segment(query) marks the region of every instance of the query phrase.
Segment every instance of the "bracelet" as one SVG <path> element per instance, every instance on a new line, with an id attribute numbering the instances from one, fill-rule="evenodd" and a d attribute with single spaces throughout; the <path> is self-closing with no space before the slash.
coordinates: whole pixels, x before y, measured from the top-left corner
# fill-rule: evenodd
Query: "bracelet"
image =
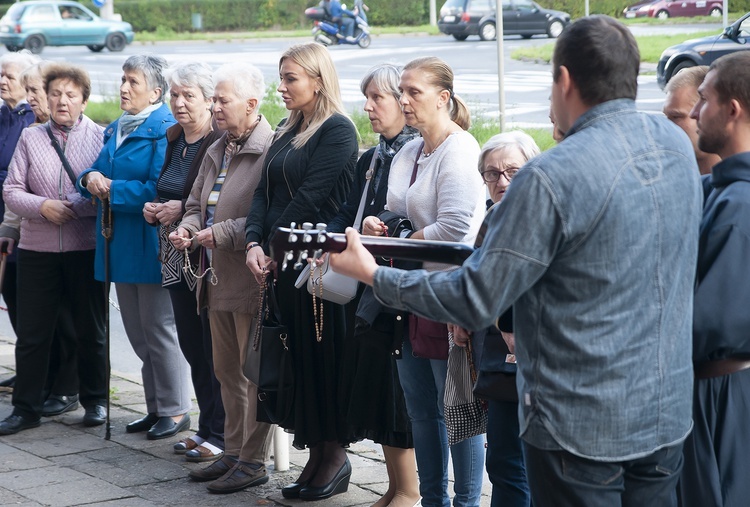
<path id="1" fill-rule="evenodd" d="M 260 244 L 256 242 L 252 242 L 248 244 L 245 249 L 246 253 L 250 251 L 251 249 L 255 247 L 260 246 Z"/>

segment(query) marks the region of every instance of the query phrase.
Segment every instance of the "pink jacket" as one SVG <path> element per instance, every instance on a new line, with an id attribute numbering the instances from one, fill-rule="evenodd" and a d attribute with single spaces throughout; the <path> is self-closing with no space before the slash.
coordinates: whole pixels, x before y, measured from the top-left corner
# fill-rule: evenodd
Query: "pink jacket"
<path id="1" fill-rule="evenodd" d="M 96 206 L 77 192 L 49 138 L 45 124 L 25 129 L 20 138 L 9 167 L 8 176 L 3 187 L 3 197 L 8 208 L 22 217 L 19 248 L 39 252 L 57 252 L 91 250 L 95 248 L 95 226 Z M 98 156 L 103 146 L 103 129 L 84 115 L 82 121 L 70 131 L 64 150 L 73 172 L 77 175 L 91 166 Z M 42 203 L 49 198 L 73 201 L 72 209 L 79 217 L 60 226 L 46 220 L 40 213 Z M 53 125 L 52 131 L 62 147 L 62 135 Z"/>

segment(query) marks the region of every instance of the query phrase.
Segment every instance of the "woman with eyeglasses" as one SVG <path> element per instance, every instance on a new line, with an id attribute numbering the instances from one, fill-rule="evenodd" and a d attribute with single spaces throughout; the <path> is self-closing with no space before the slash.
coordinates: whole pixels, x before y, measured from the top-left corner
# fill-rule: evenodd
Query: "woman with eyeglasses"
<path id="1" fill-rule="evenodd" d="M 488 401 L 488 413 L 486 467 L 493 489 L 491 507 L 528 507 L 531 501 L 519 433 L 518 408 L 518 397 L 516 387 L 516 368 L 514 352 L 513 317 L 512 308 L 498 319 L 495 326 L 473 333 L 472 339 L 476 350 L 481 350 L 481 355 L 477 356 L 479 367 L 477 388 L 485 387 L 487 393 L 475 392 Z M 499 205 L 512 180 L 527 161 L 540 153 L 538 146 L 530 136 L 520 131 L 511 131 L 494 136 L 485 143 L 480 154 L 478 166 L 491 198 L 488 202 L 488 214 Z M 450 325 L 457 345 L 465 346 L 469 333 L 461 327 Z M 481 238 L 477 239 L 477 245 L 481 244 Z"/>

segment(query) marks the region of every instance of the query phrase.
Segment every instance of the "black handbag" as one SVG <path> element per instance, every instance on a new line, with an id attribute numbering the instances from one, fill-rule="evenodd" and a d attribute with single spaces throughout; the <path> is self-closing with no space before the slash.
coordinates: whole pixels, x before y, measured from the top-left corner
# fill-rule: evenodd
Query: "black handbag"
<path id="1" fill-rule="evenodd" d="M 492 326 L 474 333 L 473 338 L 475 354 L 475 362 L 480 365 L 473 391 L 476 397 L 486 400 L 495 401 L 519 402 L 516 385 L 516 375 L 517 367 L 515 363 L 508 360 L 515 357 L 510 354 L 506 344 L 496 326 Z"/>
<path id="2" fill-rule="evenodd" d="M 278 424 L 288 419 L 293 405 L 294 397 L 294 376 L 292 354 L 290 348 L 288 329 L 281 321 L 278 305 L 275 295 L 274 284 L 272 279 L 262 286 L 258 314 L 254 317 L 250 327 L 250 331 L 243 371 L 248 380 L 257 386 L 259 407 L 258 418 L 263 421 Z"/>

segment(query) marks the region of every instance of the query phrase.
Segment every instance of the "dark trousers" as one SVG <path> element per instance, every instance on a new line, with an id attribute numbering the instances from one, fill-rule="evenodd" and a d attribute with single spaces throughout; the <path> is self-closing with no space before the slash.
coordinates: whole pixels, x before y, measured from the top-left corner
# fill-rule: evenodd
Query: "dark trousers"
<path id="1" fill-rule="evenodd" d="M 174 313 L 176 329 L 180 348 L 191 369 L 191 378 L 200 412 L 197 436 L 224 450 L 224 431 L 225 415 L 221 395 L 221 386 L 214 373 L 213 364 L 211 332 L 207 312 L 204 308 L 198 316 L 195 292 L 187 290 L 169 290 L 170 297 Z"/>
<path id="2" fill-rule="evenodd" d="M 673 507 L 677 505 L 676 488 L 683 462 L 682 443 L 662 449 L 642 458 L 620 462 L 600 462 L 579 457 L 565 451 L 545 451 L 523 442 L 524 452 L 533 507 Z"/>
<path id="3" fill-rule="evenodd" d="M 750 505 L 750 432 L 747 425 L 750 420 L 750 369 L 715 378 L 695 380 L 693 412 L 694 428 L 686 441 L 684 450 L 685 464 L 680 480 L 680 504 L 684 507 L 729 507 Z"/>
<path id="4" fill-rule="evenodd" d="M 519 436 L 518 402 L 488 401 L 487 448 L 485 466 L 492 485 L 491 507 L 529 507 L 531 498 L 527 481 L 523 455 L 522 442 Z"/>
<path id="5" fill-rule="evenodd" d="M 106 403 L 106 351 L 104 319 L 105 305 L 103 285 L 93 277 L 94 250 L 53 253 L 18 250 L 17 340 L 15 349 L 17 376 L 13 394 L 14 413 L 33 419 L 38 419 L 44 399 L 44 391 L 54 335 L 60 312 L 68 305 L 74 330 L 74 335 L 61 336 L 65 346 L 75 350 L 78 362 L 78 376 L 80 383 L 80 401 L 85 407 Z"/>

